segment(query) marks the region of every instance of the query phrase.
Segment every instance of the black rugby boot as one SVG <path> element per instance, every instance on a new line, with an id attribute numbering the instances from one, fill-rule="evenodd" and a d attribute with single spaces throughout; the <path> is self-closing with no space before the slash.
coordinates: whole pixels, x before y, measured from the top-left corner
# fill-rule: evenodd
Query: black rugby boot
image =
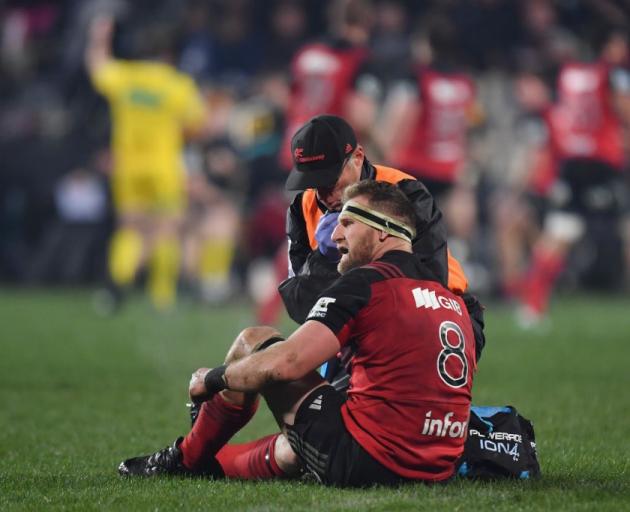
<path id="1" fill-rule="evenodd" d="M 224 474 L 218 462 L 213 457 L 206 466 L 198 470 L 190 470 L 183 465 L 183 455 L 179 446 L 184 438 L 180 437 L 171 445 L 152 454 L 137 457 L 124 460 L 118 467 L 119 474 L 125 476 L 139 476 L 148 477 L 162 475 L 189 477 L 223 478 Z"/>

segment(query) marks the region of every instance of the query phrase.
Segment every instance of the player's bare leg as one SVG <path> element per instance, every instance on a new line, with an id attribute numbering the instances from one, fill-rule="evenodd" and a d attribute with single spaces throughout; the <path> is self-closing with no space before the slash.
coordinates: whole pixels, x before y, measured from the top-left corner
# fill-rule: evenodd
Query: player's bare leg
<path id="1" fill-rule="evenodd" d="M 247 467 L 256 465 L 251 462 L 259 455 L 265 455 L 267 463 L 275 463 L 282 472 L 273 475 L 269 472 L 259 472 L 256 477 L 285 475 L 289 476 L 299 473 L 302 465 L 289 443 L 286 434 L 287 426 L 293 425 L 296 412 L 304 399 L 314 388 L 327 384 L 318 373 L 312 372 L 300 380 L 273 384 L 267 386 L 262 393 L 280 429 L 281 433 L 239 446 L 228 445 L 216 454 L 227 476 L 246 478 L 252 477 L 251 472 L 244 471 L 243 464 L 234 464 L 235 455 L 242 457 L 249 456 Z M 260 349 L 262 344 L 280 335 L 273 327 L 252 327 L 240 332 L 226 356 L 226 363 L 234 362 Z M 257 403 L 257 395 L 225 390 L 219 393 L 224 400 L 247 409 Z M 260 450 L 266 450 L 263 454 Z"/>
<path id="2" fill-rule="evenodd" d="M 117 226 L 109 244 L 108 263 L 109 278 L 106 289 L 98 292 L 94 298 L 94 305 L 97 311 L 102 314 L 112 314 L 120 308 L 127 291 L 133 283 L 139 270 L 145 262 L 149 249 L 150 227 L 150 220 L 148 215 L 140 211 L 131 210 L 118 213 Z"/>
<path id="3" fill-rule="evenodd" d="M 509 192 L 500 192 L 493 203 L 494 209 L 493 220 L 498 254 L 500 292 L 504 298 L 513 298 L 518 294 L 523 276 L 523 268 L 529 249 L 534 239 L 538 237 L 538 230 L 536 226 L 535 215 L 531 207 L 517 194 Z"/>
<path id="4" fill-rule="evenodd" d="M 208 207 L 199 227 L 199 258 L 197 264 L 198 276 L 200 287 L 201 297 L 210 303 L 219 303 L 227 299 L 232 291 L 232 285 L 230 272 L 237 240 L 240 232 L 240 217 L 237 209 L 223 197 L 217 197 L 212 205 Z"/>
<path id="5" fill-rule="evenodd" d="M 176 213 L 165 212 L 160 214 L 155 214 L 152 220 L 150 239 L 150 272 L 148 286 L 149 295 L 154 306 L 160 311 L 167 310 L 174 305 L 176 297 L 176 291 L 180 262 L 180 240 L 181 216 Z"/>
<path id="6" fill-rule="evenodd" d="M 216 456 L 228 476 L 246 478 L 265 478 L 283 474 L 286 464 L 282 467 L 275 463 L 277 436 L 270 436 L 254 442 L 236 446 L 225 446 L 229 439 L 251 419 L 257 410 L 259 401 L 257 393 L 246 393 L 224 390 L 203 403 L 192 428 L 181 444 L 184 466 L 193 469 L 202 468 L 208 459 Z M 271 327 L 252 327 L 242 331 L 236 338 L 226 356 L 225 362 L 229 364 L 243 358 L 260 349 L 268 340 L 281 339 L 278 331 Z M 279 453 L 284 453 L 282 442 L 278 442 L 280 449 Z M 194 372 L 194 379 L 198 372 Z"/>
<path id="7" fill-rule="evenodd" d="M 152 454 L 128 459 L 122 462 L 119 467 L 120 474 L 127 476 L 151 476 L 160 474 L 194 476 L 192 475 L 213 476 L 223 475 L 224 471 L 215 458 L 230 438 L 248 422 L 254 414 L 258 405 L 258 394 L 248 394 L 230 391 L 225 391 L 215 395 L 202 404 L 197 418 L 190 432 L 183 438 L 178 438 L 173 445 Z M 261 343 L 270 338 L 280 336 L 276 329 L 268 327 L 256 327 L 243 330 L 236 338 L 226 357 L 226 362 L 235 361 L 250 354 L 260 347 Z M 269 449 L 274 450 L 277 436 L 262 439 L 255 445 L 226 452 L 226 460 L 239 467 L 238 462 L 247 469 L 251 467 L 267 470 L 268 466 L 265 462 Z M 266 477 L 284 473 L 276 463 L 274 474 L 254 475 Z M 252 456 L 263 463 L 251 465 Z M 283 446 L 281 442 L 278 450 L 283 451 Z M 234 469 L 233 474 L 239 474 Z"/>
<path id="8" fill-rule="evenodd" d="M 203 403 L 192 429 L 184 439 L 178 439 L 173 445 L 152 455 L 128 459 L 119 466 L 120 474 L 149 476 L 155 474 L 216 475 L 220 473 L 232 478 L 258 479 L 294 475 L 300 471 L 301 463 L 291 447 L 285 434 L 287 426 L 292 425 L 297 411 L 302 401 L 314 388 L 327 384 L 315 371 L 302 379 L 289 383 L 277 383 L 269 386 L 262 392 L 282 431 L 251 442 L 237 445 L 227 445 L 228 440 L 251 419 L 258 406 L 258 394 L 224 390 Z M 243 330 L 236 338 L 227 354 L 225 362 L 230 364 L 262 348 L 272 340 L 281 340 L 278 331 L 271 327 L 254 327 Z"/>
<path id="9" fill-rule="evenodd" d="M 524 328 L 536 327 L 544 318 L 547 312 L 549 299 L 557 279 L 561 273 L 569 250 L 584 232 L 584 223 L 582 219 L 575 215 L 562 212 L 553 212 L 546 218 L 544 231 L 534 247 L 532 264 L 526 277 L 520 298 L 521 306 L 517 313 L 517 320 L 520 326 Z"/>

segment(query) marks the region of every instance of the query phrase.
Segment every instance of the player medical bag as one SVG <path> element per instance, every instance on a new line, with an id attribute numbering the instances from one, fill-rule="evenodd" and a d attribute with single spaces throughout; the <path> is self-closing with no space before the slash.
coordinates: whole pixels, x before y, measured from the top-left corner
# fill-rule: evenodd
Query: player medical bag
<path id="1" fill-rule="evenodd" d="M 463 455 L 459 462 L 458 474 L 463 477 L 474 478 L 518 478 L 525 479 L 541 475 L 537 458 L 535 437 L 532 423 L 518 413 L 513 406 L 497 407 L 480 407 L 472 406 L 471 411 L 467 439 Z"/>

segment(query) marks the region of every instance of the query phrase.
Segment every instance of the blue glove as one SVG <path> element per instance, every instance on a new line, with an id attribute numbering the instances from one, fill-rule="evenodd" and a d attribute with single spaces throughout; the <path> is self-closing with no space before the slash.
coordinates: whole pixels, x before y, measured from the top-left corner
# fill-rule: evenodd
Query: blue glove
<path id="1" fill-rule="evenodd" d="M 336 211 L 331 211 L 322 216 L 319 221 L 315 233 L 315 238 L 318 244 L 318 251 L 331 261 L 339 261 L 340 255 L 335 243 L 332 240 L 332 234 L 337 225 L 340 212 Z"/>

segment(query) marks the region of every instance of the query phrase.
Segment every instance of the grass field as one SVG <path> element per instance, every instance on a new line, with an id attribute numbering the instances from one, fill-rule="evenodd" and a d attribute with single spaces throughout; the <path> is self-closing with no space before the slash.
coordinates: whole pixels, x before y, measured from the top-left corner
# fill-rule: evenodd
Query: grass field
<path id="1" fill-rule="evenodd" d="M 346 490 L 324 489 L 314 484 L 283 482 L 218 482 L 164 479 L 123 481 L 116 473 L 117 463 L 124 458 L 161 448 L 187 430 L 186 390 L 190 372 L 199 366 L 218 364 L 235 333 L 252 322 L 251 311 L 246 305 L 212 309 L 186 305 L 167 317 L 155 316 L 144 302 L 136 299 L 121 315 L 107 320 L 93 315 L 88 292 L 31 292 L 0 291 L 0 510 L 175 510 L 326 510 L 615 510 L 630 510 L 630 298 L 565 298 L 555 301 L 552 326 L 546 333 L 522 333 L 513 326 L 509 310 L 492 305 L 487 312 L 487 346 L 475 381 L 474 403 L 481 405 L 513 404 L 535 424 L 542 475 L 538 481 L 488 483 L 457 481 L 446 486 L 430 487 L 418 485 L 396 489 Z M 273 431 L 273 421 L 264 409 L 237 439 L 244 440 Z"/>

